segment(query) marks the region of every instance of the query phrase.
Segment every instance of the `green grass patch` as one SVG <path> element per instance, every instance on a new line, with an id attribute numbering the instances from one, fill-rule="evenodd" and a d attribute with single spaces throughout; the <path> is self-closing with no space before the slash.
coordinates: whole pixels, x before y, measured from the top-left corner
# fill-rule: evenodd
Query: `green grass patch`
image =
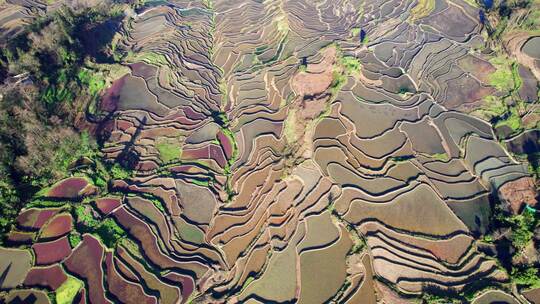
<path id="1" fill-rule="evenodd" d="M 204 180 L 192 179 L 191 181 L 193 184 L 205 187 L 209 187 L 209 180 Z"/>
<path id="2" fill-rule="evenodd" d="M 482 106 L 482 113 L 485 114 L 486 118 L 489 119 L 501 116 L 508 111 L 508 108 L 506 104 L 502 99 L 495 96 L 489 95 L 484 98 L 484 102 Z"/>
<path id="3" fill-rule="evenodd" d="M 166 213 L 166 211 L 161 201 L 154 199 L 151 200 L 151 201 L 157 209 L 164 213 L 165 211 Z"/>
<path id="4" fill-rule="evenodd" d="M 446 304 L 461 303 L 461 301 L 452 298 L 445 295 L 433 294 L 424 292 L 421 297 L 422 303 L 431 304 Z"/>
<path id="5" fill-rule="evenodd" d="M 489 84 L 494 87 L 498 90 L 504 92 L 508 91 L 512 89 L 514 85 L 513 83 L 513 79 L 511 70 L 507 70 L 502 68 L 498 69 L 494 72 L 488 76 Z"/>
<path id="6" fill-rule="evenodd" d="M 414 21 L 422 18 L 427 16 L 434 10 L 435 6 L 435 0 L 419 0 L 417 4 L 414 8 L 411 9 L 411 19 Z"/>
<path id="7" fill-rule="evenodd" d="M 75 297 L 79 291 L 84 285 L 82 281 L 72 276 L 68 276 L 68 279 L 56 290 L 56 294 L 55 299 L 57 304 L 70 304 L 74 302 Z"/>
<path id="8" fill-rule="evenodd" d="M 161 199 L 154 195 L 149 193 L 141 193 L 140 196 L 152 202 L 156 208 L 162 212 L 166 212 L 165 207 L 164 207 L 162 202 Z"/>
<path id="9" fill-rule="evenodd" d="M 500 56 L 489 61 L 496 67 L 496 71 L 488 75 L 488 81 L 490 85 L 494 87 L 499 91 L 504 92 L 508 92 L 512 91 L 515 87 L 515 75 L 513 71 L 513 62 L 504 57 Z"/>
<path id="10" fill-rule="evenodd" d="M 290 109 L 288 113 L 287 117 L 284 122 L 284 130 L 283 130 L 285 138 L 289 144 L 295 143 L 298 139 L 298 135 L 296 132 L 297 119 L 296 114 L 296 109 Z"/>
<path id="11" fill-rule="evenodd" d="M 289 26 L 288 21 L 285 15 L 284 14 L 280 14 L 276 19 L 277 23 L 277 29 L 280 33 L 285 34 L 287 34 L 289 31 Z"/>
<path id="12" fill-rule="evenodd" d="M 362 40 L 361 42 L 365 45 L 366 45 L 368 44 L 370 40 L 368 36 L 366 35 Z"/>
<path id="13" fill-rule="evenodd" d="M 248 285 L 252 283 L 255 279 L 253 276 L 249 276 L 244 282 L 242 286 L 242 287 L 241 291 L 245 290 L 248 286 Z"/>
<path id="14" fill-rule="evenodd" d="M 521 87 L 523 83 L 523 82 L 520 75 L 519 74 L 519 65 L 515 62 L 513 62 L 511 68 L 514 86 L 513 90 L 519 90 Z"/>
<path id="15" fill-rule="evenodd" d="M 521 117 L 520 117 L 516 108 L 512 108 L 508 113 L 507 117 L 505 119 L 501 120 L 496 123 L 495 127 L 499 127 L 505 125 L 512 129 L 513 131 L 517 131 L 522 129 L 522 124 Z"/>
<path id="16" fill-rule="evenodd" d="M 352 56 L 344 56 L 341 50 L 337 44 L 332 44 L 337 50 L 336 54 L 337 60 L 336 59 L 337 64 L 334 68 L 333 75 L 333 79 L 330 88 L 330 93 L 335 96 L 347 82 L 347 76 L 351 75 L 360 71 L 360 67 L 361 63 L 358 59 Z"/>
<path id="17" fill-rule="evenodd" d="M 222 100 L 222 104 L 227 104 L 229 95 L 228 92 L 228 87 L 225 81 L 223 80 L 221 80 L 219 84 L 219 90 L 221 94 Z M 257 58 L 255 55 L 254 58 Z"/>
<path id="18" fill-rule="evenodd" d="M 178 144 L 173 143 L 169 141 L 161 141 L 163 142 L 158 142 L 156 143 L 156 147 L 159 153 L 160 158 L 163 162 L 168 163 L 174 160 L 178 160 L 180 159 L 182 154 L 182 150 L 179 146 Z"/>
<path id="19" fill-rule="evenodd" d="M 447 162 L 450 159 L 447 153 L 437 153 L 429 155 L 432 158 L 443 162 Z"/>
<path id="20" fill-rule="evenodd" d="M 67 202 L 57 201 L 50 201 L 42 198 L 39 198 L 35 199 L 26 204 L 26 208 L 39 207 L 37 208 L 52 207 L 59 207 L 63 206 L 68 203 Z"/>
<path id="21" fill-rule="evenodd" d="M 147 52 L 141 54 L 137 56 L 129 56 L 128 54 L 128 58 L 131 57 L 135 57 L 130 60 L 128 59 L 130 61 L 142 61 L 151 64 L 159 66 L 168 64 L 167 58 L 164 55 L 152 52 Z"/>

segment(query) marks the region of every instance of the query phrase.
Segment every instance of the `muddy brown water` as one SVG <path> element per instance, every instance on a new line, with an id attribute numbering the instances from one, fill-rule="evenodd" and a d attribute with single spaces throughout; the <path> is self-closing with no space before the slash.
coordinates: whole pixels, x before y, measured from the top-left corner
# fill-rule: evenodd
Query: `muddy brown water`
<path id="1" fill-rule="evenodd" d="M 540 59 L 540 36 L 536 36 L 529 39 L 525 42 L 522 48 L 522 51 L 529 56 L 538 59 Z"/>

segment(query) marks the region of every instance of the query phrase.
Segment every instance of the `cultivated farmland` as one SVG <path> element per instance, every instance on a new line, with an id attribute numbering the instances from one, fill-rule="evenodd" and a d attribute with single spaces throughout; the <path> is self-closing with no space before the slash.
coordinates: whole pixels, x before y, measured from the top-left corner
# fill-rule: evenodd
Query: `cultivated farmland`
<path id="1" fill-rule="evenodd" d="M 534 0 L 515 8 L 514 17 L 501 18 L 482 1 L 446 0 L 263 0 L 163 0 L 121 4 L 98 0 L 76 4 L 71 1 L 7 1 L 0 1 L 0 40 L 4 41 L 33 29 L 26 24 L 68 19 L 64 11 L 80 7 L 107 5 L 113 17 L 104 20 L 107 61 L 91 54 L 76 63 L 83 66 L 79 82 L 92 93 L 72 126 L 98 140 L 96 145 L 65 164 L 65 174 L 46 186 L 35 186 L 11 224 L 0 249 L 0 301 L 11 303 L 432 303 L 540 303 L 540 239 L 538 195 L 540 28 L 498 29 L 498 22 L 525 22 L 537 14 L 540 4 Z M 10 85 L 17 79 L 8 66 Z"/>

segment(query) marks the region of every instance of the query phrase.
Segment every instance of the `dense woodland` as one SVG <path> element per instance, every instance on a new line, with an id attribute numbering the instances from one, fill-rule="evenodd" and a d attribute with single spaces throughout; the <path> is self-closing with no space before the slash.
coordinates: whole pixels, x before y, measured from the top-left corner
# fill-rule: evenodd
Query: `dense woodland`
<path id="1" fill-rule="evenodd" d="M 113 5 L 103 5 L 98 7 L 75 9 L 63 7 L 50 16 L 39 19 L 16 37 L 9 40 L 0 53 L 0 80 L 3 84 L 0 88 L 1 99 L 0 106 L 0 202 L 0 233 L 5 232 L 13 218 L 24 204 L 37 190 L 53 181 L 65 176 L 70 165 L 83 155 L 94 153 L 96 147 L 95 140 L 85 131 L 88 106 L 95 101 L 99 92 L 105 84 L 103 73 L 96 73 L 95 68 L 101 64 L 113 62 L 110 44 L 112 37 L 123 15 L 121 8 Z"/>

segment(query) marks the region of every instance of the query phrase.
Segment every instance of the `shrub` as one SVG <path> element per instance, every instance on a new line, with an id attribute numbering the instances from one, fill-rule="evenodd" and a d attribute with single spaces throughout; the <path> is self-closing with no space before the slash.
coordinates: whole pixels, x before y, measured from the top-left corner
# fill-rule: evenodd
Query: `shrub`
<path id="1" fill-rule="evenodd" d="M 527 209 L 525 209 L 521 214 L 517 215 L 509 216 L 499 213 L 496 218 L 499 222 L 498 226 L 509 227 L 512 229 L 512 233 L 510 237 L 512 244 L 516 249 L 521 250 L 530 243 L 533 237 L 533 232 L 538 223 L 538 220 L 535 215 L 536 213 Z"/>
<path id="2" fill-rule="evenodd" d="M 127 179 L 131 177 L 133 173 L 116 162 L 110 169 L 110 172 L 111 178 L 116 179 Z"/>
<path id="3" fill-rule="evenodd" d="M 356 72 L 360 70 L 360 62 L 357 58 L 350 56 L 343 56 L 340 61 L 340 62 L 346 70 L 347 74 L 352 74 L 350 73 Z"/>
<path id="4" fill-rule="evenodd" d="M 119 241 L 127 235 L 123 228 L 118 225 L 115 220 L 111 218 L 107 218 L 102 221 L 100 221 L 93 217 L 85 205 L 79 205 L 75 207 L 74 212 L 76 216 L 78 225 L 77 229 L 82 233 L 90 233 L 98 236 L 103 242 L 106 246 L 110 248 L 114 248 Z"/>
<path id="5" fill-rule="evenodd" d="M 540 278 L 537 267 L 529 267 L 524 269 L 513 268 L 511 274 L 512 280 L 519 286 L 527 288 L 535 288 L 540 287 Z"/>

